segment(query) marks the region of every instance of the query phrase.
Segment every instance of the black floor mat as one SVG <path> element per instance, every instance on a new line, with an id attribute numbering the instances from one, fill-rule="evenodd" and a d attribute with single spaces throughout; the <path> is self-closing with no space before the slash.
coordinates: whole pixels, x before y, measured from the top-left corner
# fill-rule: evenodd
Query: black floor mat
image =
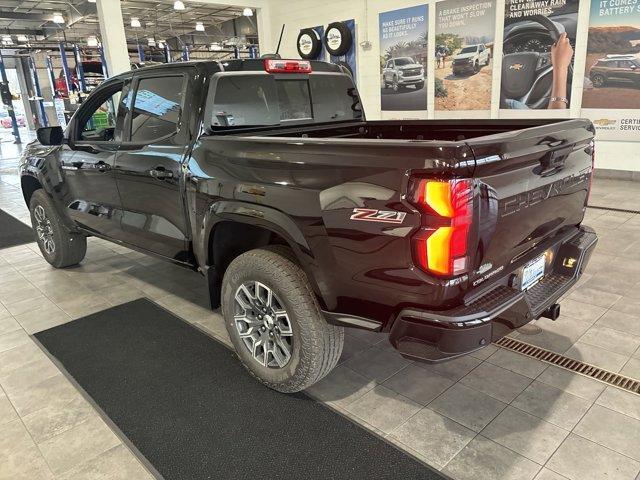
<path id="1" fill-rule="evenodd" d="M 246 373 L 233 352 L 200 331 L 148 300 L 136 300 L 36 334 L 42 345 L 59 360 L 69 373 L 147 459 L 167 479 L 355 479 L 365 478 L 388 479 L 441 479 L 445 477 L 338 414 L 303 394 L 287 395 L 278 393 L 264 387 Z"/>
<path id="2" fill-rule="evenodd" d="M 32 229 L 6 212 L 0 209 L 0 249 L 19 245 L 36 241 L 35 240 L 35 235 Z"/>

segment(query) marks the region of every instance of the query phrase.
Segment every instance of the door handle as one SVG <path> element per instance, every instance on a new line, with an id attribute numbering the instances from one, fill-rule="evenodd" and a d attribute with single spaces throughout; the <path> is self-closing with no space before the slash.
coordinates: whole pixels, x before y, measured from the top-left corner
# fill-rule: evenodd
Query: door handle
<path id="1" fill-rule="evenodd" d="M 169 178 L 173 178 L 173 171 L 167 170 L 164 167 L 160 166 L 156 167 L 156 168 L 149 171 L 149 175 L 154 178 L 161 180 Z"/>

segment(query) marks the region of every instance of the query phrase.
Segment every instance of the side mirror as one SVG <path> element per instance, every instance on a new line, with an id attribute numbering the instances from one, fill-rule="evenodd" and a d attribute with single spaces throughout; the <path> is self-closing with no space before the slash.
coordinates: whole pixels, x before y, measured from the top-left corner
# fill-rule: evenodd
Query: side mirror
<path id="1" fill-rule="evenodd" d="M 41 145 L 48 146 L 55 146 L 63 144 L 64 135 L 63 130 L 61 126 L 55 126 L 51 127 L 46 127 L 38 128 L 36 133 L 38 141 Z"/>
<path id="2" fill-rule="evenodd" d="M 631 65 L 630 68 L 632 70 L 636 70 L 638 67 L 635 65 Z"/>

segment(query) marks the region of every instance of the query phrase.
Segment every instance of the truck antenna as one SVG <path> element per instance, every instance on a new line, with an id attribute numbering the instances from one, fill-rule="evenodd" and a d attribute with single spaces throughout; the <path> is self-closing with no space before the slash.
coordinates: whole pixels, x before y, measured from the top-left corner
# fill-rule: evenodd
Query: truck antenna
<path id="1" fill-rule="evenodd" d="M 282 27 L 280 34 L 279 39 L 276 50 L 275 55 L 278 55 L 284 31 L 285 27 L 285 24 L 283 24 Z"/>

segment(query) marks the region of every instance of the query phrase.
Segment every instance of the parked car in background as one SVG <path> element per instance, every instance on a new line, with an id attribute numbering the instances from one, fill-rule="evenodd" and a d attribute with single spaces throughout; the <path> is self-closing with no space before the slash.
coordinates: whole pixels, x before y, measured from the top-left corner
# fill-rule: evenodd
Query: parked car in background
<path id="1" fill-rule="evenodd" d="M 453 74 L 456 75 L 472 73 L 476 73 L 480 70 L 481 66 L 487 66 L 490 62 L 490 50 L 483 44 L 482 44 L 464 46 L 453 58 L 452 65 Z"/>
<path id="2" fill-rule="evenodd" d="M 0 115 L 0 122 L 3 128 L 12 128 L 12 124 L 11 117 L 4 111 L 4 115 Z M 26 117 L 23 115 L 16 114 L 17 123 L 19 127 L 27 127 Z"/>
<path id="3" fill-rule="evenodd" d="M 386 63 L 382 71 L 383 81 L 383 87 L 387 88 L 391 87 L 395 92 L 402 88 L 410 86 L 414 86 L 416 90 L 424 88 L 424 68 L 421 64 L 416 62 L 412 57 L 399 57 L 390 59 Z"/>
<path id="4" fill-rule="evenodd" d="M 103 82 L 104 78 L 101 61 L 84 61 L 82 64 L 84 78 L 87 92 L 91 91 Z M 55 88 L 57 96 L 64 98 L 68 98 L 69 94 L 66 83 L 63 70 L 61 70 L 58 77 L 55 81 Z M 80 84 L 77 76 L 76 69 L 71 69 L 71 77 L 70 82 L 72 91 L 80 91 Z"/>
<path id="5" fill-rule="evenodd" d="M 366 121 L 354 80 L 341 66 L 323 62 L 275 59 L 177 62 L 128 72 L 109 78 L 81 104 L 64 132 L 59 126 L 38 129 L 38 139 L 23 150 L 20 167 L 22 189 L 43 258 L 57 268 L 75 265 L 85 257 L 88 236 L 96 236 L 152 254 L 204 274 L 212 308 L 221 306 L 226 328 L 239 358 L 253 375 L 269 387 L 284 392 L 300 391 L 321 379 L 337 364 L 344 344 L 344 326 L 382 332 L 402 355 L 417 360 L 438 361 L 472 352 L 540 317 L 557 319 L 561 308 L 556 302 L 580 279 L 597 241 L 595 231 L 583 225 L 593 169 L 594 128 L 590 120 L 534 119 L 526 120 Z M 104 105 L 116 105 L 115 116 L 104 115 Z M 416 64 L 410 59 L 397 67 Z"/>
<path id="6" fill-rule="evenodd" d="M 621 83 L 631 83 L 640 87 L 640 60 L 634 55 L 609 55 L 598 60 L 591 67 L 589 71 L 589 77 L 593 85 L 598 88 L 606 86 L 608 82 Z"/>

